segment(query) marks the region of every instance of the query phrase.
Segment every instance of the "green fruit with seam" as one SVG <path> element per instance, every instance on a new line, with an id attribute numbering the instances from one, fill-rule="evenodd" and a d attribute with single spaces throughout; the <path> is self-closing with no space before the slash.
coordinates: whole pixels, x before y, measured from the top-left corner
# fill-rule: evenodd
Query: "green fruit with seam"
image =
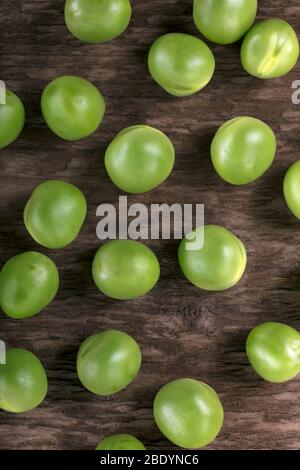
<path id="1" fill-rule="evenodd" d="M 102 245 L 97 252 L 94 258 L 92 268 L 92 273 L 94 281 L 99 290 L 106 295 L 112 298 L 120 300 L 128 300 L 137 298 L 146 294 L 155 286 L 159 278 L 160 272 L 160 265 L 153 251 L 143 244 L 132 240 L 111 240 Z"/>
<path id="2" fill-rule="evenodd" d="M 146 449 L 142 442 L 135 437 L 131 435 L 127 434 L 116 434 L 107 437 L 104 439 L 97 445 L 96 450 L 111 450 L 115 451 L 122 450 L 146 450 Z"/>
<path id="3" fill-rule="evenodd" d="M 60 76 L 50 82 L 44 90 L 41 99 L 41 108 L 44 119 L 50 129 L 57 135 L 63 139 L 69 141 L 75 141 L 87 137 L 96 131 L 102 121 L 105 111 L 105 102 L 103 96 L 95 86 L 87 80 L 74 76 Z"/>
<path id="4" fill-rule="evenodd" d="M 77 355 L 77 371 L 79 379 L 83 386 L 92 393 L 103 396 L 108 396 L 117 393 L 128 386 L 134 380 L 138 373 L 141 365 L 141 352 L 138 344 L 132 337 L 122 331 L 112 330 L 107 330 L 89 337 L 81 345 Z"/>
<path id="5" fill-rule="evenodd" d="M 200 32 L 208 39 L 219 44 L 230 44 L 239 41 L 254 23 L 257 11 L 257 0 L 194 0 L 193 17 L 196 25 Z"/>
<path id="6" fill-rule="evenodd" d="M 291 71 L 295 66 L 299 57 L 299 43 L 297 35 L 291 25 L 284 20 L 274 18 L 262 21 L 254 25 L 247 33 L 243 41 L 241 49 L 241 59 L 243 67 L 249 74 L 262 79 L 268 79 L 282 77 Z"/>
<path id="7" fill-rule="evenodd" d="M 98 43 L 103 43 L 111 40 L 115 38 L 125 31 L 131 19 L 131 5 L 129 0 L 67 0 L 65 4 L 65 18 L 66 24 L 70 32 L 78 39 L 84 42 L 93 44 Z"/>
<path id="8" fill-rule="evenodd" d="M 43 365 L 37 357 L 32 353 L 24 349 L 17 349 L 13 348 L 6 351 L 6 364 L 0 364 L 0 409 L 13 413 L 22 413 L 30 411 L 39 406 L 46 396 L 48 387 L 47 378 Z"/>
<path id="9" fill-rule="evenodd" d="M 5 314 L 12 318 L 19 319 L 31 317 L 37 314 L 47 306 L 53 300 L 57 293 L 59 285 L 59 274 L 56 266 L 51 259 L 41 253 L 28 251 L 13 257 L 4 264 L 0 273 L 0 304 L 1 308 Z"/>
<path id="10" fill-rule="evenodd" d="M 85 197 L 81 191 L 75 186 L 69 183 L 58 180 L 50 180 L 42 183 L 35 188 L 24 209 L 24 222 L 27 229 L 30 234 L 35 241 L 46 248 L 55 249 L 61 248 L 67 246 L 78 236 L 86 216 L 87 210 L 87 205 Z"/>
<path id="11" fill-rule="evenodd" d="M 281 323 L 273 322 L 268 322 L 259 325 L 251 331 L 247 339 L 246 347 L 247 355 L 252 366 L 260 377 L 267 381 L 274 383 L 280 383 L 288 381 L 294 378 L 300 371 L 300 333 L 292 327 Z"/>
<path id="12" fill-rule="evenodd" d="M 215 67 L 215 61 L 214 56 L 209 47 L 201 40 L 191 35 L 180 33 L 169 33 L 158 38 L 151 46 L 148 57 L 148 65 L 150 73 L 153 78 L 165 91 L 174 96 L 181 97 L 191 95 L 197 92 L 206 86 L 210 81 L 214 73 Z"/>
<path id="13" fill-rule="evenodd" d="M 161 184 L 167 179 L 171 172 L 174 164 L 175 156 L 174 148 L 169 138 L 162 132 L 152 127 L 144 125 L 136 125 L 124 129 L 119 133 L 115 137 L 108 147 L 105 156 L 105 165 L 108 173 L 113 183 L 122 190 L 131 193 L 142 193 L 153 189 Z"/>
<path id="14" fill-rule="evenodd" d="M 245 247 L 238 237 L 224 227 L 213 225 L 207 225 L 203 227 L 199 227 L 186 236 L 181 242 L 179 247 L 178 256 L 180 266 L 186 278 L 194 285 L 199 288 L 210 291 L 222 291 L 230 288 L 236 285 L 243 275 L 246 268 L 247 258 Z"/>
<path id="15" fill-rule="evenodd" d="M 219 176 L 227 182 L 234 185 L 245 185 L 253 182 L 259 178 L 269 169 L 273 162 L 275 157 L 277 145 L 276 138 L 271 128 L 262 121 L 248 116 L 243 116 L 228 121 L 219 128 L 212 142 L 211 149 L 211 156 L 213 165 Z"/>
<path id="16" fill-rule="evenodd" d="M 24 106 L 22 102 L 17 95 L 12 92 L 6 89 L 3 94 L 5 97 L 5 103 L 0 103 L 0 149 L 5 148 L 17 139 L 21 133 L 23 129 L 25 121 L 25 111 Z"/>
<path id="17" fill-rule="evenodd" d="M 164 436 L 177 446 L 188 449 L 201 448 L 209 444 L 216 438 L 220 431 L 223 424 L 224 414 L 222 404 L 217 394 L 209 385 L 194 379 L 185 378 L 173 381 L 163 386 L 156 395 L 154 402 L 154 417 L 157 425 Z"/>
<path id="18" fill-rule="evenodd" d="M 294 216 L 298 219 L 300 219 L 300 160 L 292 165 L 287 172 L 285 176 L 284 181 L 283 187 L 285 200 L 287 205 Z"/>

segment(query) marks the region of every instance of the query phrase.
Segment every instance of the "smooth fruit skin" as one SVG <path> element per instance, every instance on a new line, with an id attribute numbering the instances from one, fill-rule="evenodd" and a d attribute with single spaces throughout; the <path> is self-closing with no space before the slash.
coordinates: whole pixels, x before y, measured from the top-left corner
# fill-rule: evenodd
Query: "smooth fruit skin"
<path id="1" fill-rule="evenodd" d="M 282 77 L 292 70 L 298 61 L 299 53 L 299 44 L 297 36 L 293 28 L 286 21 L 279 19 L 268 19 L 258 23 L 252 27 L 246 35 L 243 41 L 241 51 L 241 58 L 243 67 L 249 74 L 262 79 L 268 79 Z"/>
<path id="2" fill-rule="evenodd" d="M 223 423 L 224 417 L 223 407 L 217 394 L 211 387 L 204 383 L 193 379 L 185 378 L 173 381 L 162 387 L 157 394 L 154 403 L 154 417 L 157 425 L 164 436 L 177 446 L 188 449 L 201 448 L 212 442 L 220 432 Z"/>
<path id="3" fill-rule="evenodd" d="M 87 43 L 103 43 L 111 40 L 115 38 L 125 31 L 131 19 L 131 5 L 129 0 L 67 0 L 65 4 L 65 18 L 66 24 L 70 32 L 78 39 Z"/>
<path id="4" fill-rule="evenodd" d="M 283 187 L 285 200 L 290 210 L 294 216 L 298 219 L 300 219 L 300 160 L 292 165 L 289 169 L 285 176 L 284 181 Z"/>
<path id="5" fill-rule="evenodd" d="M 230 288 L 237 284 L 243 275 L 246 267 L 247 259 L 246 251 L 242 242 L 230 231 L 220 226 L 214 225 L 206 225 L 204 228 L 204 243 L 202 249 L 192 250 L 187 250 L 187 243 L 191 243 L 186 237 L 182 240 L 179 247 L 178 256 L 180 266 L 186 278 L 197 287 L 209 291 L 222 291 Z M 200 228 L 195 229 L 200 231 Z"/>
<path id="6" fill-rule="evenodd" d="M 46 396 L 48 387 L 46 374 L 43 366 L 39 359 L 32 353 L 26 350 L 13 348 L 6 351 L 6 364 L 0 364 L 0 409 L 8 412 L 17 413 L 21 413 L 30 411 L 40 405 Z"/>
<path id="7" fill-rule="evenodd" d="M 215 68 L 215 60 L 213 54 L 207 45 L 201 40 L 191 35 L 180 33 L 169 33 L 158 38 L 151 46 L 148 57 L 148 65 L 150 73 L 154 80 L 166 91 L 172 95 L 179 97 L 191 95 L 197 92 L 206 86 L 212 78 Z"/>
<path id="8" fill-rule="evenodd" d="M 262 121 L 254 118 L 245 116 L 236 118 L 228 121 L 219 128 L 212 142 L 211 149 L 211 156 L 213 165 L 219 176 L 227 182 L 234 185 L 245 185 L 253 182 L 263 175 L 270 167 L 274 160 L 276 152 L 277 144 L 275 135 L 271 128 Z"/>
<path id="9" fill-rule="evenodd" d="M 0 273 L 0 302 L 1 308 L 5 314 L 12 318 L 19 319 L 31 317 L 37 314 L 42 310 L 53 300 L 57 293 L 59 285 L 59 274 L 56 266 L 50 258 L 38 252 L 29 251 L 13 257 L 5 263 Z"/>
<path id="10" fill-rule="evenodd" d="M 86 137 L 95 132 L 98 128 L 103 118 L 105 111 L 105 102 L 103 96 L 95 86 L 87 80 L 74 76 L 62 76 L 55 79 L 49 83 L 43 92 L 41 100 L 41 107 L 43 116 L 46 123 L 53 132 L 60 137 L 68 141 L 75 141 Z"/>
<path id="11" fill-rule="evenodd" d="M 159 279 L 160 271 L 160 265 L 154 253 L 147 247 L 141 243 L 130 240 L 111 240 L 100 247 L 95 256 L 92 267 L 92 273 L 94 281 L 99 290 L 109 297 L 120 300 L 128 300 L 137 298 L 146 294 L 153 288 Z"/>
<path id="12" fill-rule="evenodd" d="M 135 437 L 131 435 L 127 434 L 116 434 L 107 437 L 104 439 L 97 445 L 96 450 L 116 450 L 114 451 L 121 450 L 146 450 L 146 449 L 142 442 Z"/>
<path id="13" fill-rule="evenodd" d="M 56 180 L 49 180 L 38 185 L 33 192 L 25 207 L 23 216 L 25 225 L 28 231 L 35 241 L 46 248 L 55 249 L 64 247 L 71 243 L 78 235 L 85 219 L 87 211 L 87 205 L 85 197 L 81 191 L 75 186 L 67 182 Z"/>
<path id="14" fill-rule="evenodd" d="M 139 346 L 133 338 L 127 334 L 123 332 L 115 330 L 107 330 L 89 337 L 83 342 L 78 352 L 77 359 L 77 371 L 79 379 L 84 387 L 95 394 L 103 396 L 108 396 L 116 393 L 128 386 L 134 380 L 138 373 L 141 365 L 141 352 Z"/>
<path id="15" fill-rule="evenodd" d="M 253 24 L 257 13 L 257 0 L 194 0 L 193 17 L 196 25 L 201 34 L 211 41 L 222 45 L 230 44 L 239 41 Z"/>
<path id="16" fill-rule="evenodd" d="M 173 168 L 175 157 L 175 152 L 171 141 L 164 133 L 152 127 L 143 125 L 137 125 L 123 129 L 113 140 L 108 147 L 105 156 L 105 165 L 108 173 L 113 183 L 122 190 L 129 193 L 143 193 L 151 190 L 158 186 L 165 181 L 170 174 Z"/>
<path id="17" fill-rule="evenodd" d="M 4 148 L 16 140 L 22 131 L 24 126 L 25 120 L 25 110 L 22 101 L 12 92 L 6 89 L 6 104 L 0 104 L 0 149 Z"/>
<path id="18" fill-rule="evenodd" d="M 300 333 L 292 327 L 281 323 L 270 322 L 261 324 L 254 328 L 250 333 L 247 339 L 246 346 L 247 355 L 252 366 L 260 377 L 267 381 L 275 383 L 280 383 L 285 382 L 295 377 L 300 371 Z"/>

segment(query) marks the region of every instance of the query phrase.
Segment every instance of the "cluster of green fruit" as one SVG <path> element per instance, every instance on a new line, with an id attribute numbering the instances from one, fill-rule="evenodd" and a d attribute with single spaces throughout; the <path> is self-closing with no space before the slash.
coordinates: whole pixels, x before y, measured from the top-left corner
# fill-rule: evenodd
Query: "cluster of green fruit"
<path id="1" fill-rule="evenodd" d="M 241 51 L 242 64 L 249 73 L 260 78 L 274 78 L 288 73 L 296 64 L 299 54 L 299 43 L 294 30 L 284 20 L 270 19 L 252 26 L 257 12 L 257 0 L 194 0 L 194 21 L 200 32 L 210 40 L 222 44 L 235 42 L 245 35 Z M 178 379 L 162 387 L 154 400 L 154 418 L 161 432 L 172 442 L 184 448 L 197 448 L 205 446 L 217 436 L 223 424 L 223 407 L 215 391 L 206 384 L 193 379 Z M 123 129 L 113 140 L 106 151 L 105 164 L 112 182 L 122 190 L 131 193 L 141 193 L 159 186 L 171 174 L 175 157 L 174 147 L 166 135 L 158 130 L 142 124 Z M 266 172 L 274 160 L 277 146 L 274 132 L 262 121 L 246 116 L 227 121 L 217 132 L 211 145 L 211 158 L 217 173 L 230 184 L 243 185 L 255 181 Z M 51 249 L 63 248 L 76 238 L 85 220 L 87 209 L 85 197 L 78 188 L 64 181 L 45 181 L 34 190 L 24 209 L 24 223 L 32 238 L 42 246 Z M 138 374 L 141 363 L 141 351 L 135 340 L 122 331 L 107 330 L 87 338 L 80 347 L 77 358 L 78 377 L 85 388 L 100 396 L 113 395 L 128 386 Z M 208 224 L 204 229 L 204 245 L 196 250 L 189 250 L 187 245 L 201 228 L 186 236 L 179 245 L 178 260 L 185 277 L 198 288 L 213 291 L 227 290 L 237 284 L 246 270 L 247 256 L 243 243 L 226 228 Z M 212 77 L 215 66 L 214 56 L 206 44 L 198 38 L 186 34 L 172 33 L 158 38 L 150 49 L 148 61 L 150 73 L 163 89 L 175 96 L 190 96 L 205 86 Z M 160 265 L 154 253 L 141 243 L 129 240 L 114 240 L 106 243 L 96 252 L 92 267 L 92 275 L 96 285 L 102 293 L 115 299 L 130 300 L 146 294 L 156 285 L 160 274 Z M 42 114 L 49 128 L 61 138 L 72 141 L 87 137 L 99 127 L 105 112 L 104 97 L 91 83 L 78 77 L 65 76 L 56 78 L 44 90 L 41 101 Z M 20 319 L 35 316 L 53 300 L 59 288 L 59 275 L 55 264 L 46 256 L 37 252 L 26 252 L 8 260 L 0 272 L 0 304 L 3 311 L 12 318 Z M 300 371 L 300 334 L 291 327 L 278 323 L 265 323 L 254 328 L 248 337 L 246 349 L 249 361 L 260 376 L 271 382 L 283 382 L 292 378 Z M 0 365 L 0 409 L 17 413 L 31 410 L 42 402 L 47 392 L 47 378 L 43 366 L 35 355 L 23 349 L 8 349 L 6 365 Z M 130 0 L 66 0 L 65 15 L 68 28 L 78 39 L 91 43 L 105 42 L 121 34 L 129 24 L 131 13 Z M 21 132 L 25 121 L 24 106 L 16 95 L 7 90 L 5 104 L 0 106 L 0 148 L 4 148 L 15 140 Z M 284 181 L 284 193 L 289 209 L 300 219 L 300 162 L 296 162 L 289 170 Z M 96 449 L 144 449 L 143 444 L 134 437 L 125 434 L 107 437 Z"/>

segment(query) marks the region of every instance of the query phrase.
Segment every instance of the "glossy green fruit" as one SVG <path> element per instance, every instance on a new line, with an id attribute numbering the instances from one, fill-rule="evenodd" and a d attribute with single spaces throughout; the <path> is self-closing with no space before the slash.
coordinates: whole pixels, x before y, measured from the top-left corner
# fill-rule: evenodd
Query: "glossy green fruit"
<path id="1" fill-rule="evenodd" d="M 6 89 L 6 104 L 0 104 L 0 149 L 4 148 L 16 140 L 22 131 L 24 126 L 25 120 L 25 110 L 23 104 L 17 95 Z"/>
<path id="2" fill-rule="evenodd" d="M 300 371 L 300 333 L 292 327 L 279 323 L 272 322 L 261 324 L 254 328 L 250 333 L 247 340 L 246 347 L 247 354 L 250 362 L 257 374 L 267 381 L 277 383 L 285 382 L 295 377 Z"/>
<path id="3" fill-rule="evenodd" d="M 260 177 L 269 169 L 273 162 L 275 157 L 277 144 L 275 135 L 271 128 L 261 121 L 254 118 L 245 116 L 233 119 L 223 124 L 217 132 L 212 142 L 211 149 L 211 156 L 213 165 L 219 176 L 227 182 L 236 185 L 243 185 L 248 184 L 256 180 Z"/>
<path id="4" fill-rule="evenodd" d="M 17 319 L 25 318 L 34 316 L 47 306 L 53 299 L 58 291 L 59 283 L 59 276 L 57 268 L 50 258 L 38 252 L 26 252 L 19 255 L 15 256 L 5 263 L 0 273 L 0 302 L 1 308 L 9 317 Z"/>
<path id="5" fill-rule="evenodd" d="M 219 433 L 223 424 L 224 414 L 222 405 L 217 394 L 211 387 L 204 383 L 196 380 L 186 378 L 176 380 L 169 383 L 162 387 L 156 396 L 154 403 L 154 417 L 157 425 L 164 436 L 179 447 L 190 449 L 204 447 L 213 441 Z"/>
<path id="6" fill-rule="evenodd" d="M 32 410 L 41 404 L 47 393 L 47 377 L 43 366 L 38 358 L 32 353 L 23 349 L 9 349 L 6 353 L 6 364 L 0 364 L 0 409 L 8 412 L 17 413 L 22 413 Z"/>
<path id="7" fill-rule="evenodd" d="M 133 338 L 127 334 L 123 332 L 115 330 L 107 330 L 89 337 L 83 342 L 78 352 L 77 359 L 77 371 L 79 379 L 84 387 L 95 394 L 103 396 L 108 396 L 116 393 L 128 386 L 134 380 L 138 373 L 141 365 L 141 352 L 139 346 Z"/>
<path id="8" fill-rule="evenodd" d="M 53 180 L 49 180 L 38 185 L 33 192 L 24 209 L 24 222 L 27 229 L 31 236 L 42 246 L 52 249 L 62 248 L 71 243 L 78 235 L 85 219 L 87 210 L 87 205 L 86 200 L 83 194 L 78 188 L 73 185 L 63 181 Z"/>
<path id="9" fill-rule="evenodd" d="M 212 78 L 215 68 L 215 60 L 213 54 L 207 45 L 201 40 L 191 35 L 180 33 L 169 33 L 158 38 L 152 45 L 149 52 L 148 63 L 150 73 L 154 80 L 165 90 L 172 95 L 180 97 L 194 94 L 206 86 Z"/>
<path id="10" fill-rule="evenodd" d="M 193 15 L 195 24 L 201 33 L 208 39 L 219 44 L 230 44 L 236 42 L 244 36 L 244 35 L 253 24 L 257 11 L 257 0 L 194 0 L 194 6 Z"/>
<path id="11" fill-rule="evenodd" d="M 133 436 L 128 434 L 117 434 L 106 437 L 97 445 L 96 450 L 115 450 L 113 451 L 122 450 L 145 450 L 145 447 L 140 440 Z"/>
<path id="12" fill-rule="evenodd" d="M 285 75 L 292 70 L 298 61 L 299 53 L 299 44 L 297 36 L 294 30 L 286 21 L 279 19 L 268 19 L 258 23 L 251 28 L 244 39 L 241 50 L 241 55 L 242 65 L 249 74 L 262 79 L 267 79 L 280 77 Z"/>
<path id="13" fill-rule="evenodd" d="M 131 19 L 131 5 L 129 0 L 67 0 L 65 4 L 65 21 L 70 32 L 78 39 L 87 43 L 101 43 L 112 40 L 125 31 Z"/>
<path id="14" fill-rule="evenodd" d="M 289 169 L 284 179 L 284 183 L 283 187 L 285 200 L 291 212 L 300 220 L 300 160 L 292 165 Z"/>
<path id="15" fill-rule="evenodd" d="M 215 225 L 206 225 L 204 228 L 204 243 L 202 248 L 193 249 L 189 249 L 188 246 L 191 242 L 187 237 L 182 240 L 179 247 L 178 257 L 180 266 L 185 276 L 191 283 L 200 288 L 210 291 L 220 291 L 228 289 L 237 284 L 245 271 L 247 260 L 246 250 L 242 242 L 230 231 L 222 227 Z M 196 233 L 203 229 L 197 228 Z"/>
<path id="16" fill-rule="evenodd" d="M 88 136 L 97 130 L 103 118 L 105 111 L 105 102 L 103 97 L 96 87 L 87 80 L 74 76 L 62 76 L 55 79 L 47 85 L 42 95 L 41 104 L 42 113 L 45 120 L 50 129 L 61 138 L 70 141 L 78 140 Z"/>
<path id="17" fill-rule="evenodd" d="M 172 143 L 166 135 L 157 129 L 143 125 L 136 125 L 124 129 L 115 137 L 108 147 L 105 156 L 105 163 L 107 171 L 113 183 L 122 190 L 131 193 L 142 193 L 150 190 L 158 186 L 165 181 L 171 172 L 174 164 L 175 152 Z"/>
<path id="18" fill-rule="evenodd" d="M 160 273 L 160 265 L 154 253 L 147 247 L 141 243 L 130 240 L 113 240 L 104 244 L 97 252 L 93 262 L 92 271 L 94 282 L 101 292 L 114 299 L 125 300 L 133 299 L 144 295 L 150 291 L 158 281 Z"/>

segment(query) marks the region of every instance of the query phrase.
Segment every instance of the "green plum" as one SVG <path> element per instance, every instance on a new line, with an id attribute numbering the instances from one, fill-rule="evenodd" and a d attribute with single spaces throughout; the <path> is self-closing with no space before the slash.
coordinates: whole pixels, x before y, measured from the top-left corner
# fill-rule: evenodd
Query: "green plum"
<path id="1" fill-rule="evenodd" d="M 269 169 L 273 162 L 275 157 L 277 145 L 276 138 L 271 128 L 263 122 L 257 119 L 251 117 L 243 116 L 228 121 L 219 128 L 212 142 L 211 149 L 211 156 L 213 165 L 219 176 L 227 182 L 236 185 L 245 185 L 255 181 L 260 177 Z"/>
<path id="2" fill-rule="evenodd" d="M 219 44 L 230 44 L 236 42 L 244 36 L 244 35 L 253 24 L 257 13 L 257 0 L 194 0 L 194 4 L 193 15 L 195 24 L 201 33 L 208 39 Z"/>
<path id="3" fill-rule="evenodd" d="M 65 21 L 70 32 L 78 39 L 87 43 L 101 43 L 112 40 L 125 31 L 131 19 L 131 5 L 129 0 L 66 0 L 65 7 Z"/>
<path id="4" fill-rule="evenodd" d="M 94 258 L 92 269 L 93 278 L 96 285 L 104 294 L 115 299 L 122 300 L 128 300 L 137 298 L 146 294 L 153 288 L 159 279 L 160 271 L 160 266 L 156 256 L 150 249 L 141 243 L 131 240 L 111 240 L 100 247 Z"/>
<path id="5" fill-rule="evenodd" d="M 111 450 L 115 451 L 120 450 L 146 450 L 145 447 L 140 440 L 133 436 L 128 434 L 117 434 L 106 437 L 97 445 L 96 450 Z"/>
<path id="6" fill-rule="evenodd" d="M 211 387 L 204 383 L 193 379 L 185 378 L 173 381 L 167 384 L 160 389 L 155 398 L 154 405 L 154 417 L 157 425 L 164 436 L 177 446 L 188 449 L 197 448 L 201 448 L 212 442 L 220 432 L 223 422 L 224 416 L 223 407 L 217 394 Z"/>
<path id="7" fill-rule="evenodd" d="M 57 268 L 51 259 L 41 253 L 28 251 L 13 257 L 5 263 L 0 273 L 0 305 L 5 314 L 12 318 L 19 319 L 31 317 L 37 314 L 42 310 L 53 300 L 57 293 L 59 285 L 59 276 Z"/>
<path id="8" fill-rule="evenodd" d="M 174 164 L 175 152 L 172 143 L 166 135 L 157 129 L 144 125 L 137 125 L 126 128 L 118 133 L 108 147 L 105 156 L 105 163 L 107 171 L 113 183 L 122 190 L 131 193 L 142 193 L 150 190 L 158 186 L 165 181 L 171 172 Z"/>
<path id="9" fill-rule="evenodd" d="M 43 366 L 39 359 L 34 354 L 27 350 L 13 348 L 6 351 L 6 364 L 0 364 L 0 409 L 8 412 L 17 413 L 21 413 L 30 411 L 40 405 L 46 396 L 48 387 L 46 374 Z"/>
<path id="10" fill-rule="evenodd" d="M 290 210 L 294 216 L 298 219 L 300 219 L 300 160 L 292 165 L 289 169 L 284 179 L 284 183 L 283 187 L 285 200 Z"/>
<path id="11" fill-rule="evenodd" d="M 192 233 L 196 233 L 203 229 L 199 227 L 185 237 L 181 242 L 179 247 L 178 256 L 180 266 L 185 276 L 191 283 L 199 288 L 210 291 L 220 291 L 228 289 L 237 284 L 243 275 L 246 267 L 247 259 L 246 251 L 242 242 L 230 231 L 220 226 L 214 225 L 204 226 L 204 242 L 202 247 L 198 249 L 188 249 L 188 244 L 191 244 L 190 239 Z"/>
<path id="12" fill-rule="evenodd" d="M 191 95 L 197 92 L 206 86 L 212 78 L 215 68 L 215 60 L 213 54 L 207 45 L 201 40 L 191 35 L 180 33 L 169 33 L 158 38 L 152 45 L 149 52 L 148 63 L 150 73 L 154 80 L 166 91 L 172 95 L 179 97 Z"/>
<path id="13" fill-rule="evenodd" d="M 80 381 L 85 388 L 95 394 L 102 396 L 108 396 L 116 393 L 127 387 L 135 378 L 139 371 L 141 364 L 141 352 L 139 346 L 133 338 L 124 332 L 115 330 L 107 330 L 89 337 L 81 344 L 77 357 L 77 372 Z"/>
<path id="14" fill-rule="evenodd" d="M 24 126 L 25 120 L 25 110 L 22 101 L 12 92 L 6 89 L 6 100 L 5 104 L 0 104 L 0 149 L 2 149 L 10 144 L 16 140 L 22 131 Z"/>
<path id="15" fill-rule="evenodd" d="M 295 377 L 300 371 L 300 332 L 289 326 L 281 323 L 271 322 L 267 322 L 259 325 L 252 330 L 247 338 L 246 349 L 247 355 L 252 366 L 260 377 L 267 381 L 275 383 L 280 383 L 285 382 Z"/>
<path id="16" fill-rule="evenodd" d="M 27 229 L 30 234 L 36 242 L 45 247 L 52 249 L 62 248 L 71 243 L 78 235 L 85 219 L 87 211 L 87 205 L 86 200 L 82 192 L 75 186 L 66 182 L 57 180 L 49 180 L 38 185 L 34 190 L 24 209 L 24 222 Z"/>
<path id="17" fill-rule="evenodd" d="M 253 26 L 246 35 L 243 41 L 241 51 L 241 59 L 243 67 L 249 74 L 262 79 L 268 79 L 282 77 L 292 70 L 298 61 L 299 53 L 299 44 L 297 36 L 290 24 L 283 20 L 274 18 L 262 21 Z"/>
<path id="18" fill-rule="evenodd" d="M 61 138 L 70 141 L 79 140 L 88 136 L 95 132 L 98 128 L 103 118 L 105 111 L 105 102 L 103 96 L 93 84 L 86 80 L 75 76 L 62 76 L 55 79 L 49 83 L 43 92 L 41 100 L 41 107 L 44 120 L 52 131 Z"/>

